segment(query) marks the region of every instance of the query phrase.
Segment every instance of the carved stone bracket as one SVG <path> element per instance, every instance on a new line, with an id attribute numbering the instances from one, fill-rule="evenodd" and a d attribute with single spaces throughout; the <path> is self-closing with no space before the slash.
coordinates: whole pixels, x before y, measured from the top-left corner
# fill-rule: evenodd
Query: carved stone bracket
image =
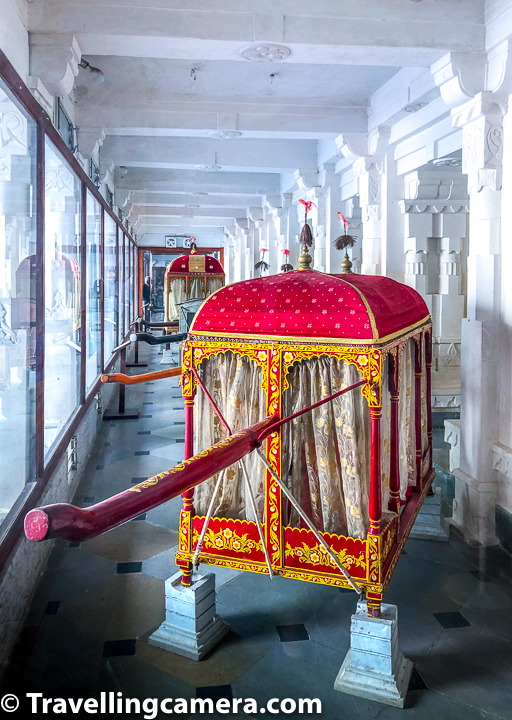
<path id="1" fill-rule="evenodd" d="M 489 187 L 494 190 L 500 190 L 502 185 L 503 127 L 503 116 L 507 109 L 506 99 L 497 98 L 490 93 L 479 93 L 475 98 L 456 110 L 452 111 L 452 123 L 454 127 L 463 129 L 463 157 L 462 170 L 468 177 L 468 186 L 469 192 L 478 192 L 484 187 Z"/>
<path id="2" fill-rule="evenodd" d="M 105 132 L 104 128 L 94 127 L 89 128 L 80 128 L 78 131 L 78 149 L 82 156 L 87 159 L 96 157 L 100 147 L 102 146 L 105 138 Z"/>
<path id="3" fill-rule="evenodd" d="M 295 181 L 299 189 L 303 191 L 307 191 L 311 190 L 320 186 L 320 180 L 318 171 L 315 169 L 299 169 L 294 172 Z"/>
<path id="4" fill-rule="evenodd" d="M 78 64 L 81 60 L 81 50 L 76 37 L 71 33 L 55 34 L 47 33 L 30 33 L 29 37 L 30 47 L 30 75 L 32 79 L 32 83 L 36 83 L 36 78 L 40 79 L 52 96 L 67 96 L 73 88 L 75 78 L 78 74 L 79 70 Z"/>
<path id="5" fill-rule="evenodd" d="M 431 65 L 431 71 L 436 85 L 440 88 L 441 96 L 449 108 L 454 108 L 474 97 L 484 87 L 485 73 L 485 57 L 479 53 L 468 53 L 450 52 Z"/>
<path id="6" fill-rule="evenodd" d="M 492 457 L 493 469 L 497 471 L 501 474 L 510 479 L 512 479 L 512 448 L 511 448 L 500 443 L 495 443 L 492 447 Z"/>

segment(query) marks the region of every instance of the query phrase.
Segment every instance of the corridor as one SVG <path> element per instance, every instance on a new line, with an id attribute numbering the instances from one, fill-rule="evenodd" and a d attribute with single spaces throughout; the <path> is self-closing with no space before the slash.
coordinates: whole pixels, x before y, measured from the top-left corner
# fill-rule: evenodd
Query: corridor
<path id="1" fill-rule="evenodd" d="M 201 566 L 201 571 L 216 573 L 217 611 L 231 626 L 231 633 L 202 661 L 196 662 L 149 645 L 147 638 L 164 619 L 164 581 L 178 570 L 174 564 L 181 497 L 84 544 L 57 541 L 2 681 L 0 693 L 42 692 L 45 697 L 99 697 L 101 692 L 120 692 L 124 698 L 254 698 L 260 707 L 271 698 L 322 698 L 322 716 L 330 720 L 392 719 L 509 720 L 512 697 L 512 591 L 510 556 L 498 547 L 471 547 L 452 533 L 451 543 L 409 539 L 385 597 L 387 602 L 399 605 L 399 647 L 415 664 L 404 711 L 334 691 L 333 683 L 349 646 L 350 618 L 357 604 L 354 592 L 287 579 Z M 139 407 L 140 419 L 103 423 L 73 502 L 85 508 L 183 460 L 184 412 L 178 378 L 127 387 L 127 407 Z M 141 346 L 139 359 L 149 363 L 137 373 L 161 369 L 158 347 Z"/>

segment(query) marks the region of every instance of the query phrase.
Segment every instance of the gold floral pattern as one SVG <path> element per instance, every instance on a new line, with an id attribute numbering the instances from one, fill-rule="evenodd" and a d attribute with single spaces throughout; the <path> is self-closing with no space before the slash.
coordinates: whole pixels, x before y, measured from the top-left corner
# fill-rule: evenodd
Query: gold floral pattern
<path id="1" fill-rule="evenodd" d="M 253 539 L 246 533 L 240 535 L 234 534 L 230 528 L 225 528 L 215 532 L 212 528 L 208 528 L 205 535 L 203 549 L 226 550 L 239 553 L 252 552 L 256 550 L 263 552 L 261 541 L 257 541 Z M 200 537 L 200 532 L 194 527 L 193 534 L 193 547 L 195 547 Z"/>
<path id="2" fill-rule="evenodd" d="M 378 535 L 368 535 L 367 542 L 367 581 L 372 584 L 379 584 L 381 575 L 381 556 L 380 547 L 381 537 Z"/>

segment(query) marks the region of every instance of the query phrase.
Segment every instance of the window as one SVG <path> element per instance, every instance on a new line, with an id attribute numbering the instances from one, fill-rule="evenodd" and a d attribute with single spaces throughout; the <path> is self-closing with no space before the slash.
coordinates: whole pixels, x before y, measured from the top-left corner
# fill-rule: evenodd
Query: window
<path id="1" fill-rule="evenodd" d="M 61 98 L 57 98 L 56 103 L 56 120 L 57 130 L 69 148 L 71 152 L 75 152 L 75 129 L 65 110 L 64 109 Z"/>
<path id="2" fill-rule="evenodd" d="M 130 287 L 130 243 L 129 239 L 125 234 L 124 239 L 124 267 L 125 267 L 124 284 L 124 336 L 128 332 L 130 321 L 130 295 L 129 291 Z"/>
<path id="3" fill-rule="evenodd" d="M 45 368 L 44 377 L 45 459 L 49 457 L 52 449 L 80 402 L 81 347 L 80 342 L 81 320 L 81 281 L 80 252 L 81 184 L 68 165 L 51 143 L 47 139 L 45 149 L 46 174 L 45 183 L 45 271 L 44 275 L 45 293 Z"/>
<path id="4" fill-rule="evenodd" d="M 130 272 L 130 293 L 131 313 L 130 318 L 132 322 L 136 318 L 135 299 L 134 295 L 135 285 L 135 258 L 134 245 L 130 241 L 130 263 L 131 267 Z"/>
<path id="5" fill-rule="evenodd" d="M 117 344 L 118 289 L 117 276 L 117 226 L 108 213 L 105 213 L 104 228 L 104 341 L 105 365 L 109 362 L 112 351 Z"/>
<path id="6" fill-rule="evenodd" d="M 137 319 L 139 316 L 138 293 L 139 284 L 138 261 L 138 251 L 136 246 L 132 244 L 133 252 L 133 259 L 134 257 L 133 266 L 133 298 L 134 296 L 133 305 L 133 319 Z"/>
<path id="7" fill-rule="evenodd" d="M 102 370 L 101 355 L 101 211 L 100 203 L 87 191 L 87 203 L 86 226 L 87 230 L 86 259 L 86 393 L 91 387 Z"/>
<path id="8" fill-rule="evenodd" d="M 14 504 L 27 481 L 33 479 L 35 472 L 35 374 L 36 352 L 36 191 L 36 125 L 20 109 L 0 81 L 0 525 Z"/>

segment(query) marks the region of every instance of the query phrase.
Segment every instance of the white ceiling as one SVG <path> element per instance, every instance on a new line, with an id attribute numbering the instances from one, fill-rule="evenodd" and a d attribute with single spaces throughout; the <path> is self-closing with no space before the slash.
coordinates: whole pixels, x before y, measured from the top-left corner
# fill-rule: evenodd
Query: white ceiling
<path id="1" fill-rule="evenodd" d="M 376 117 L 371 97 L 389 100 L 383 87 L 403 68 L 415 68 L 418 77 L 448 51 L 476 52 L 485 50 L 484 0 L 150 0 L 46 0 L 29 4 L 29 25 L 34 33 L 75 33 L 85 58 L 105 73 L 105 83 L 94 86 L 88 73 L 81 70 L 76 83 L 76 123 L 81 129 L 102 128 L 107 136 L 101 151 L 102 165 L 126 166 L 126 175 L 116 172 L 118 187 L 132 191 L 133 213 L 143 233 L 191 231 L 221 226 L 245 207 L 261 205 L 263 196 L 281 193 L 281 178 L 293 177 L 294 169 L 313 169 L 317 166 L 319 140 L 323 159 L 329 158 L 328 142 L 332 144 L 332 158 L 336 157 L 335 137 L 341 133 L 366 133 L 369 116 Z M 287 47 L 291 54 L 282 62 L 251 62 L 239 54 L 245 49 L 272 43 Z M 215 131 L 240 131 L 239 139 L 220 140 L 209 137 Z M 219 172 L 199 172 L 196 165 L 220 165 Z M 427 84 L 424 91 L 432 98 L 432 86 Z"/>

